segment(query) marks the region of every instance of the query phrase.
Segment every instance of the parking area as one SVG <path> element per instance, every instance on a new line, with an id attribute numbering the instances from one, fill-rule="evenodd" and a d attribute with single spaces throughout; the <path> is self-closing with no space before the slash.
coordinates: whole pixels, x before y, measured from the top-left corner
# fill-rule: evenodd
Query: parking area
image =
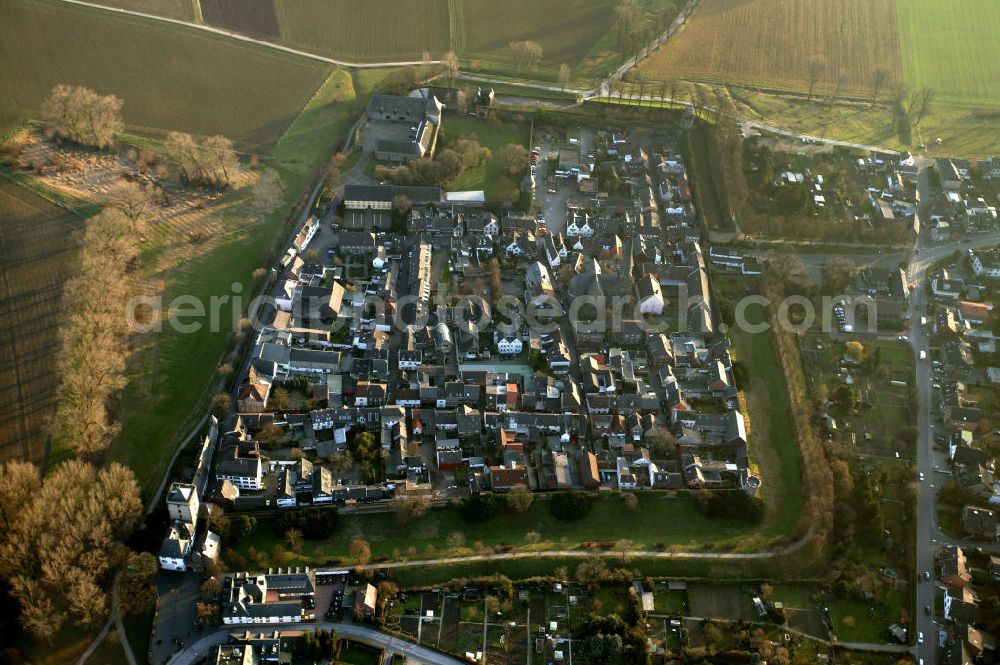
<path id="1" fill-rule="evenodd" d="M 343 616 L 344 599 L 349 573 L 345 570 L 335 572 L 317 572 L 316 577 L 316 617 L 322 616 L 325 620 L 332 621 L 340 620 Z"/>
<path id="2" fill-rule="evenodd" d="M 374 152 L 376 144 L 381 141 L 400 143 L 410 143 L 415 138 L 417 126 L 413 125 L 408 125 L 404 122 L 386 121 L 371 119 L 366 124 L 362 136 L 362 147 L 367 152 Z"/>
<path id="3" fill-rule="evenodd" d="M 166 662 L 179 648 L 198 639 L 204 630 L 196 624 L 196 606 L 200 598 L 200 587 L 202 579 L 199 575 L 164 572 L 158 575 L 157 584 L 158 597 L 157 608 L 152 631 L 150 648 L 153 664 L 158 665 Z"/>
<path id="4" fill-rule="evenodd" d="M 392 219 L 392 215 L 390 211 L 378 210 L 346 210 L 342 222 L 343 228 L 347 230 L 357 230 L 370 229 L 387 230 L 391 228 Z"/>

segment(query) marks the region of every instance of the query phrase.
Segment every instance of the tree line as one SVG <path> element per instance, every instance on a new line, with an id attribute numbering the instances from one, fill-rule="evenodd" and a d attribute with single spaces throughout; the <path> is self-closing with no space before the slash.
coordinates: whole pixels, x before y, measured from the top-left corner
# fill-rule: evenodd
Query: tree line
<path id="1" fill-rule="evenodd" d="M 109 404 L 126 383 L 125 371 L 129 323 L 126 317 L 125 304 L 133 290 L 133 269 L 138 253 L 129 219 L 118 210 L 107 209 L 88 221 L 81 250 L 80 265 L 76 275 L 65 284 L 60 334 L 61 348 L 58 363 L 61 383 L 58 392 L 58 402 L 52 422 L 51 432 L 56 448 L 74 450 L 87 456 L 106 451 L 120 428 L 108 410 Z"/>
<path id="2" fill-rule="evenodd" d="M 793 438 L 798 442 L 801 458 L 802 488 L 807 489 L 806 502 L 799 521 L 798 537 L 811 536 L 806 547 L 805 560 L 810 559 L 809 554 L 818 559 L 826 554 L 833 531 L 833 520 L 835 499 L 833 476 L 828 458 L 814 426 L 814 408 L 809 396 L 808 383 L 803 369 L 797 341 L 793 334 L 773 319 L 771 327 L 773 331 L 772 340 L 775 352 L 787 382 L 789 402 L 789 419 Z M 784 282 L 779 274 L 770 271 L 763 279 L 764 293 L 770 303 L 770 311 L 773 318 L 786 294 Z"/>
<path id="3" fill-rule="evenodd" d="M 48 98 L 42 103 L 42 117 L 47 135 L 75 143 L 81 146 L 102 149 L 114 148 L 117 136 L 125 129 L 122 115 L 123 101 L 114 95 L 101 95 L 86 87 L 61 84 L 54 87 Z M 231 140 L 221 135 L 209 136 L 200 142 L 191 135 L 183 132 L 170 132 L 164 144 L 164 151 L 178 170 L 181 178 L 192 184 L 223 189 L 233 186 L 241 171 L 240 162 Z"/>
<path id="4" fill-rule="evenodd" d="M 155 559 L 150 566 L 151 555 L 141 555 L 130 552 L 123 542 L 137 524 L 142 508 L 138 485 L 131 470 L 117 463 L 101 469 L 80 460 L 70 460 L 58 466 L 43 479 L 37 466 L 26 462 L 7 462 L 0 470 L 0 517 L 5 527 L 0 535 L 0 573 L 20 607 L 19 621 L 22 628 L 37 639 L 49 640 L 67 625 L 92 626 L 108 614 L 109 608 L 108 591 L 115 573 L 127 566 L 128 572 L 122 574 L 123 589 L 129 592 L 123 599 L 127 610 L 156 599 L 150 595 L 149 582 L 156 570 Z"/>

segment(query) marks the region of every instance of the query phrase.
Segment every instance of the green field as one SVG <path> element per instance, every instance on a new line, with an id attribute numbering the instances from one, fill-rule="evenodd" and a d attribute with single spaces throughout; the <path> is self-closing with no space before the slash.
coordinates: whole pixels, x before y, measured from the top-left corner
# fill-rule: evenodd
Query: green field
<path id="1" fill-rule="evenodd" d="M 896 0 L 897 18 L 904 81 L 913 89 L 928 87 L 936 90 L 938 105 L 1000 108 L 1000 41 L 996 37 L 1000 32 L 1000 4 L 992 0 L 963 0 L 959 2 L 941 2 L 937 0 Z"/>
<path id="2" fill-rule="evenodd" d="M 44 457 L 45 447 L 44 429 L 49 414 L 54 405 L 58 378 L 55 369 L 59 344 L 58 329 L 63 284 L 72 274 L 79 239 L 75 232 L 83 228 L 82 219 L 0 176 L 0 320 L 3 334 L 0 338 L 0 401 L 5 407 L 0 413 L 0 459 L 27 459 L 39 461 Z"/>
<path id="3" fill-rule="evenodd" d="M 273 561 L 274 546 L 282 542 L 280 535 L 273 532 L 272 523 L 261 520 L 254 536 L 239 544 L 239 551 L 246 556 L 251 548 L 272 560 L 272 565 L 295 563 L 320 564 L 327 561 L 347 561 L 350 540 L 361 538 L 370 542 L 373 558 L 418 559 L 474 553 L 478 545 L 485 547 L 507 546 L 532 551 L 578 548 L 584 542 L 613 541 L 625 538 L 633 541 L 636 548 L 653 552 L 661 547 L 680 550 L 759 551 L 767 548 L 771 541 L 784 539 L 789 535 L 776 520 L 759 527 L 731 520 L 705 518 L 697 509 L 692 497 L 684 493 L 638 492 L 639 510 L 623 519 L 623 500 L 618 496 L 605 496 L 596 501 L 588 517 L 578 522 L 562 522 L 552 517 L 547 501 L 540 498 L 524 513 L 503 513 L 482 524 L 469 524 L 452 508 L 436 509 L 409 523 L 403 525 L 394 513 L 356 514 L 342 517 L 342 524 L 328 541 L 306 542 L 300 555 L 289 554 L 289 562 Z M 452 533 L 466 534 L 465 546 L 448 549 L 447 538 Z M 525 533 L 538 532 L 539 542 L 529 545 L 525 541 Z"/>
<path id="4" fill-rule="evenodd" d="M 519 144 L 529 147 L 530 131 L 528 126 L 524 124 L 507 123 L 497 126 L 483 120 L 466 117 L 449 117 L 442 122 L 444 137 L 443 147 L 448 147 L 449 142 L 474 135 L 478 136 L 480 143 L 492 151 L 495 156 L 503 146 L 510 143 Z M 476 168 L 466 170 L 450 184 L 450 189 L 454 191 L 476 190 L 485 189 L 488 200 L 495 200 L 494 194 L 496 182 L 504 175 L 498 160 L 490 159 L 484 164 Z"/>
<path id="5" fill-rule="evenodd" d="M 184 28 L 43 0 L 0 0 L 0 60 L 4 65 L 0 70 L 0 134 L 36 110 L 54 85 L 61 83 L 84 85 L 104 94 L 113 93 L 124 101 L 123 114 L 131 132 L 159 134 L 171 129 L 203 134 L 222 133 L 248 149 L 264 149 L 276 141 L 328 74 L 328 68 L 321 64 Z"/>
<path id="6" fill-rule="evenodd" d="M 437 59 L 450 48 L 448 9 L 446 0 L 276 0 L 275 6 L 283 42 L 329 56 L 360 61 L 393 61 L 400 60 L 419 61 L 425 51 Z"/>
<path id="7" fill-rule="evenodd" d="M 794 532 L 801 516 L 805 498 L 802 491 L 801 457 L 797 442 L 792 435 L 789 414 L 790 405 L 786 381 L 775 353 L 770 332 L 751 333 L 741 330 L 737 324 L 729 330 L 734 347 L 734 359 L 746 362 L 750 366 L 751 385 L 744 388 L 748 397 L 750 427 L 749 444 L 751 461 L 760 465 L 763 482 L 761 491 L 769 507 L 770 519 L 777 523 L 777 531 L 790 534 Z M 712 275 L 716 292 L 734 300 L 749 293 L 744 279 L 727 275 Z M 748 323 L 755 324 L 763 321 L 764 314 L 760 307 L 749 307 L 746 312 Z"/>

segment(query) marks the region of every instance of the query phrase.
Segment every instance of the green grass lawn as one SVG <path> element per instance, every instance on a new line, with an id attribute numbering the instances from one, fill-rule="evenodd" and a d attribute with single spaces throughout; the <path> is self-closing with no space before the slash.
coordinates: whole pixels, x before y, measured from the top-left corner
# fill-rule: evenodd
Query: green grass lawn
<path id="1" fill-rule="evenodd" d="M 451 141 L 476 135 L 482 145 L 490 149 L 495 155 L 506 145 L 512 143 L 529 147 L 530 130 L 528 125 L 509 122 L 497 125 L 490 121 L 467 117 L 446 116 L 442 123 L 445 148 Z M 496 182 L 504 175 L 498 159 L 491 159 L 481 166 L 467 170 L 450 184 L 451 191 L 476 190 L 485 189 L 488 200 L 495 200 Z M 515 185 L 521 184 L 515 179 Z"/>
<path id="2" fill-rule="evenodd" d="M 123 623 L 128 639 L 130 645 L 137 661 L 141 663 L 146 661 L 150 646 L 151 632 L 153 624 L 153 611 L 140 614 L 128 614 L 123 616 Z"/>
<path id="3" fill-rule="evenodd" d="M 322 84 L 278 141 L 270 155 L 287 167 L 297 164 L 309 169 L 329 154 L 331 142 L 335 145 L 342 142 L 353 118 L 352 103 L 357 97 L 351 74 L 347 70 L 335 69 Z"/>
<path id="4" fill-rule="evenodd" d="M 625 586 L 613 586 L 615 587 L 602 586 L 588 596 L 588 601 L 589 607 L 592 613 L 604 615 L 614 613 L 620 616 L 624 613 L 630 601 L 628 593 Z"/>
<path id="5" fill-rule="evenodd" d="M 345 641 L 339 652 L 336 663 L 346 665 L 377 665 L 381 662 L 382 650 L 371 647 L 351 641 Z"/>
<path id="6" fill-rule="evenodd" d="M 391 570 L 391 578 L 403 588 L 423 588 L 440 585 L 451 581 L 497 574 L 505 575 L 514 580 L 523 580 L 539 576 L 556 576 L 565 570 L 570 579 L 575 579 L 574 575 L 582 559 L 578 557 L 546 557 L 489 561 L 488 567 L 481 562 L 463 562 L 434 565 L 418 565 L 410 567 L 399 567 Z M 694 559 L 674 559 L 635 557 L 628 562 L 629 568 L 652 578 L 676 578 L 713 580 L 724 579 L 750 579 L 773 578 L 781 575 L 785 565 L 780 558 L 772 560 L 738 561 L 721 560 L 708 562 Z M 610 563 L 621 560 L 616 557 L 606 557 Z"/>
<path id="7" fill-rule="evenodd" d="M 129 662 L 117 632 L 111 631 L 89 658 L 86 662 L 102 665 L 128 665 Z"/>
<path id="8" fill-rule="evenodd" d="M 749 388 L 750 452 L 751 460 L 760 465 L 763 479 L 762 493 L 771 507 L 769 518 L 776 532 L 790 534 L 795 531 L 805 500 L 801 488 L 801 461 L 797 443 L 792 436 L 788 413 L 790 408 L 786 382 L 774 350 L 770 332 L 750 333 L 743 330 L 737 324 L 728 331 L 734 345 L 735 359 L 744 361 L 750 366 L 751 384 Z M 735 299 L 746 293 L 745 280 L 716 274 L 713 278 L 717 291 Z M 747 321 L 753 325 L 763 320 L 764 314 L 760 306 L 751 306 L 746 313 Z"/>
<path id="9" fill-rule="evenodd" d="M 900 150 L 916 148 L 921 143 L 927 144 L 924 152 L 929 156 L 952 156 L 987 157 L 1000 151 L 1000 112 L 987 107 L 959 106 L 940 99 L 933 104 L 931 112 L 914 131 L 912 144 L 905 144 L 900 140 L 892 114 L 887 104 L 888 92 L 881 95 L 882 103 L 872 108 L 868 105 L 828 104 L 825 98 L 808 101 L 802 98 L 749 90 L 730 85 L 728 89 L 741 116 L 752 120 L 814 136 Z M 681 89 L 678 97 L 683 100 L 688 98 L 687 90 Z M 931 143 L 937 138 L 943 139 L 940 147 Z M 627 105 L 629 100 L 622 100 L 622 104 Z"/>
<path id="10" fill-rule="evenodd" d="M 687 613 L 688 609 L 687 604 L 687 592 L 679 590 L 669 590 L 664 586 L 662 589 L 658 588 L 654 591 L 654 611 L 658 614 L 664 614 L 676 616 L 682 616 Z"/>
<path id="11" fill-rule="evenodd" d="M 896 9 L 904 80 L 911 89 L 929 87 L 936 90 L 938 105 L 1000 108 L 1000 40 L 995 39 L 1000 30 L 1000 4 L 992 0 L 963 0 L 959 2 L 941 2 L 937 0 L 896 0 Z"/>
<path id="12" fill-rule="evenodd" d="M 817 590 L 815 586 L 800 584 L 775 584 L 772 589 L 769 599 L 775 602 L 782 602 L 786 608 L 804 609 L 813 608 L 816 604 L 811 599 L 811 595 Z"/>
<path id="13" fill-rule="evenodd" d="M 60 629 L 49 643 L 32 640 L 23 632 L 18 635 L 19 645 L 29 662 L 35 665 L 63 665 L 76 662 L 101 630 L 101 626 L 94 626 L 85 628 L 70 624 Z M 98 663 L 97 654 L 102 653 L 108 655 L 107 665 L 121 665 L 126 662 L 124 652 L 119 644 L 109 645 L 107 638 L 94 655 L 91 662 Z"/>
<path id="14" fill-rule="evenodd" d="M 632 540 L 638 548 L 654 551 L 658 545 L 679 550 L 711 547 L 720 551 L 755 551 L 766 548 L 770 540 L 787 536 L 779 523 L 758 528 L 734 521 L 708 519 L 700 515 L 690 495 L 659 492 L 638 493 L 639 509 L 623 520 L 624 503 L 620 496 L 605 496 L 596 501 L 588 517 L 578 522 L 562 522 L 552 517 L 547 501 L 539 499 L 525 513 L 505 513 L 481 524 L 468 523 L 452 508 L 435 509 L 405 525 L 392 513 L 342 515 L 342 525 L 328 541 L 306 543 L 300 556 L 290 555 L 289 563 L 320 563 L 330 560 L 348 561 L 348 546 L 353 538 L 362 538 L 370 543 L 374 560 L 381 558 L 417 559 L 474 553 L 477 542 L 486 547 L 506 546 L 533 551 L 576 548 L 586 541 L 613 541 L 624 538 Z M 261 520 L 255 535 L 240 544 L 238 549 L 245 556 L 252 546 L 257 552 L 270 556 L 283 539 L 270 528 L 273 523 Z M 466 535 L 466 547 L 453 550 L 447 549 L 446 538 L 457 531 Z M 525 545 L 524 535 L 533 531 L 539 534 L 539 543 Z"/>
<path id="15" fill-rule="evenodd" d="M 852 598 L 848 599 L 836 598 L 830 600 L 828 605 L 835 634 L 838 640 L 844 642 L 859 642 L 880 643 L 888 640 L 888 626 L 899 621 L 901 613 L 905 612 L 908 605 L 905 594 L 900 591 L 885 591 L 872 602 Z"/>

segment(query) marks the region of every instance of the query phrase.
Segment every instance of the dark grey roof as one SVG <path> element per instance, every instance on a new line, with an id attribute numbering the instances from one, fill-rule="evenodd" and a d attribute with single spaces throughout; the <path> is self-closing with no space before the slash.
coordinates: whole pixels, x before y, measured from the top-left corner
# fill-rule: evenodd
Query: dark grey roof
<path id="1" fill-rule="evenodd" d="M 375 148 L 377 152 L 387 152 L 408 155 L 420 155 L 420 146 L 415 142 L 384 140 L 377 140 Z"/>
<path id="2" fill-rule="evenodd" d="M 345 185 L 344 199 L 349 201 L 354 200 L 384 202 L 390 202 L 395 196 L 404 195 L 414 203 L 440 202 L 441 198 L 441 188 L 436 186 L 409 186 L 387 185 Z"/>
<path id="3" fill-rule="evenodd" d="M 390 95 L 372 95 L 367 109 L 369 113 L 390 113 L 396 115 L 405 115 L 412 119 L 422 119 L 428 107 L 428 99 L 416 97 L 406 97 Z"/>

